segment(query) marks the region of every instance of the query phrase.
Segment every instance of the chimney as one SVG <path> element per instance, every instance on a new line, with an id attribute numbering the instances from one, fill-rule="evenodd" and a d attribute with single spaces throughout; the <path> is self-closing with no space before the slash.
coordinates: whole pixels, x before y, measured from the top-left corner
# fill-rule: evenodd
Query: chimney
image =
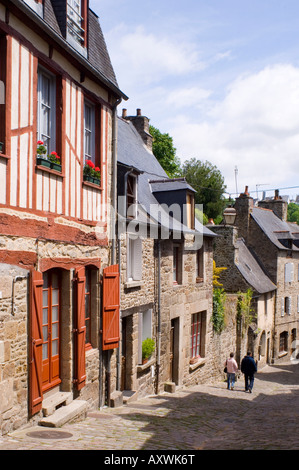
<path id="1" fill-rule="evenodd" d="M 143 116 L 140 108 L 139 107 L 136 111 L 136 116 L 127 116 L 127 110 L 123 108 L 123 112 L 122 115 L 123 119 L 130 120 L 135 127 L 142 139 L 147 148 L 152 152 L 152 144 L 153 138 L 149 132 L 149 119 L 145 116 Z"/>
<path id="2" fill-rule="evenodd" d="M 279 190 L 277 189 L 276 188 L 274 198 L 269 200 L 263 200 L 258 202 L 258 207 L 265 208 L 273 211 L 277 217 L 279 217 L 281 220 L 286 221 L 287 219 L 287 211 L 288 203 L 282 199 L 279 195 Z"/>
<path id="3" fill-rule="evenodd" d="M 247 243 L 249 238 L 250 220 L 250 216 L 252 212 L 253 208 L 253 199 L 250 195 L 248 191 L 248 186 L 245 186 L 245 190 L 236 200 L 234 207 L 236 211 L 236 219 L 234 225 L 238 227 L 239 237 L 243 237 Z"/>

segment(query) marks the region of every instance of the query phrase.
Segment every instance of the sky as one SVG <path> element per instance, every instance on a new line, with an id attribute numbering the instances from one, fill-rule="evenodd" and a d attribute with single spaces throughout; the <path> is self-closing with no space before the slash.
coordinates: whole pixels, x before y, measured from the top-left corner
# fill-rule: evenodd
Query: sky
<path id="1" fill-rule="evenodd" d="M 130 98 L 119 105 L 119 116 L 125 107 L 128 115 L 135 115 L 138 107 L 150 120 L 150 124 L 172 137 L 177 155 L 181 162 L 195 158 L 203 162 L 208 161 L 219 169 L 224 177 L 227 193 L 234 197 L 248 186 L 251 196 L 261 198 L 264 190 L 269 197 L 278 188 L 281 195 L 287 194 L 294 199 L 299 192 L 299 0 L 90 0 L 90 8 L 98 15 L 119 87 Z"/>

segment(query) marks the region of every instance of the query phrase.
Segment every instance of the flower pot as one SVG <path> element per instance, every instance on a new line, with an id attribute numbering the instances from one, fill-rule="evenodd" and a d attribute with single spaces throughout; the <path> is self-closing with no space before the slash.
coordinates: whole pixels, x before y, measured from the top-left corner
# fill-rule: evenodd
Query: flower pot
<path id="1" fill-rule="evenodd" d="M 48 168 L 51 168 L 51 162 L 47 159 L 44 158 L 40 156 L 37 156 L 37 161 L 36 159 L 37 165 L 39 165 L 44 166 Z"/>
<path id="2" fill-rule="evenodd" d="M 61 172 L 61 164 L 57 163 L 51 162 L 51 168 L 54 170 Z"/>
<path id="3" fill-rule="evenodd" d="M 92 176 L 87 175 L 83 175 L 83 177 L 84 181 L 85 181 L 98 185 L 100 185 L 100 180 L 96 178 L 95 178 Z"/>
<path id="4" fill-rule="evenodd" d="M 143 357 L 142 362 L 143 365 L 147 363 L 148 362 L 148 358 L 144 358 Z"/>

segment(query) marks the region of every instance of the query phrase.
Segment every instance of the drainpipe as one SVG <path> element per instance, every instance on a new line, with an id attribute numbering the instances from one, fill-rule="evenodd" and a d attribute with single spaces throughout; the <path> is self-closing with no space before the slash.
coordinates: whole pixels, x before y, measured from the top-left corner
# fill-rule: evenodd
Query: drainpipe
<path id="1" fill-rule="evenodd" d="M 161 340 L 161 246 L 160 242 L 162 241 L 158 240 L 158 264 L 157 268 L 158 272 L 158 284 L 157 288 L 158 292 L 157 313 L 158 317 L 157 340 L 157 358 L 156 379 L 156 394 L 158 394 L 159 390 L 159 382 L 160 366 L 160 362 Z"/>
<path id="2" fill-rule="evenodd" d="M 111 264 L 114 265 L 115 263 L 116 226 L 117 196 L 117 107 L 121 102 L 123 98 L 119 98 L 115 103 L 113 107 L 112 114 L 112 188 L 111 227 L 112 246 L 111 247 Z M 110 406 L 111 394 L 111 362 L 112 350 L 108 350 L 106 358 L 106 372 L 107 394 L 107 405 Z"/>
<path id="3" fill-rule="evenodd" d="M 116 102 L 113 108 L 113 113 L 112 117 L 113 121 L 112 126 L 112 209 L 111 220 L 112 242 L 111 261 L 111 265 L 115 264 L 115 256 L 116 222 L 117 200 L 117 107 L 121 102 L 123 98 L 119 98 Z"/>

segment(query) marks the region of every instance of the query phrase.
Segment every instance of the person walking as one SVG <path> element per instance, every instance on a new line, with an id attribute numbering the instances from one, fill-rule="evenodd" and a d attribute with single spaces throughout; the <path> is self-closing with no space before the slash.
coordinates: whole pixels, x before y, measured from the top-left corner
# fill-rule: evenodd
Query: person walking
<path id="1" fill-rule="evenodd" d="M 246 356 L 242 359 L 241 366 L 241 371 L 244 375 L 245 381 L 245 392 L 249 391 L 249 393 L 253 393 L 252 392 L 254 381 L 254 375 L 256 371 L 257 373 L 257 367 L 255 362 L 250 351 L 248 351 Z"/>
<path id="2" fill-rule="evenodd" d="M 235 359 L 234 358 L 234 353 L 230 353 L 230 358 L 226 360 L 225 367 L 226 365 L 227 371 L 227 388 L 233 390 L 234 390 L 235 380 L 235 375 L 238 370 L 238 365 Z"/>

